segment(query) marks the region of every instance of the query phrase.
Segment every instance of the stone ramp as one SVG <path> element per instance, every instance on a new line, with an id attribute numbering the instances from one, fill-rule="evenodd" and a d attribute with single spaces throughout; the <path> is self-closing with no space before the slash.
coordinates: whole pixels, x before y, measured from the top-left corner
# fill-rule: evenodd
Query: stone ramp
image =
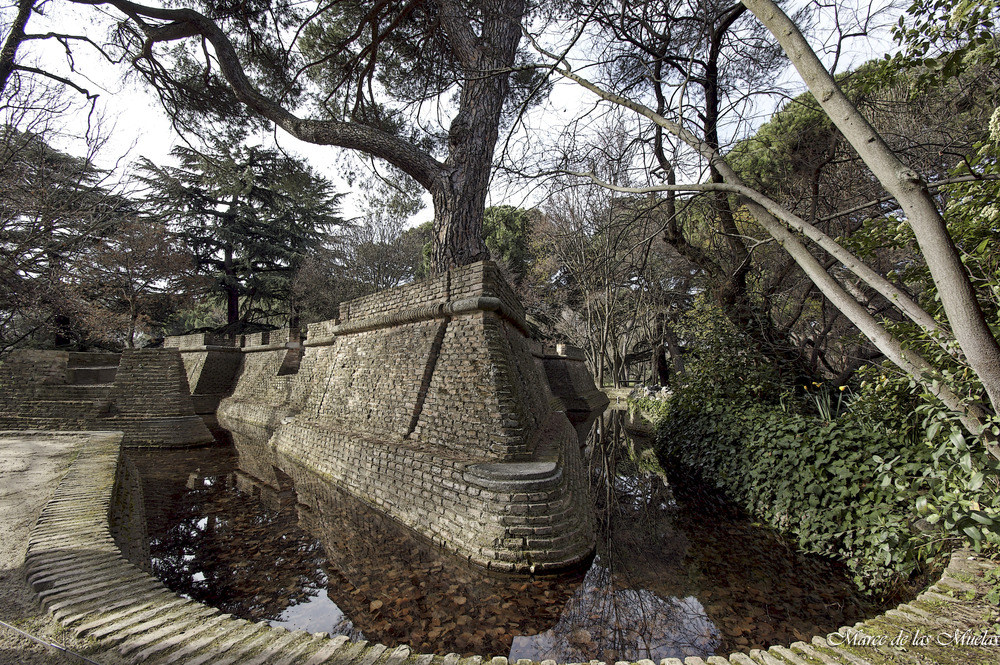
<path id="1" fill-rule="evenodd" d="M 214 440 L 202 419 L 195 412 L 180 354 L 176 349 L 127 349 L 121 354 L 68 352 L 19 349 L 13 351 L 0 365 L 0 428 L 21 430 L 94 431 L 123 431 L 125 447 L 174 447 L 209 444 Z"/>
<path id="2" fill-rule="evenodd" d="M 91 637 L 135 663 L 239 665 L 471 665 L 509 665 L 504 657 L 416 654 L 405 646 L 393 647 L 282 629 L 241 620 L 177 595 L 122 557 L 110 534 L 108 523 L 118 452 L 117 435 L 93 439 L 80 453 L 32 530 L 26 562 L 27 578 L 45 608 L 70 630 Z M 723 657 L 664 659 L 659 665 L 922 665 L 984 665 L 1000 663 L 1000 646 L 976 645 L 970 642 L 985 630 L 997 631 L 998 608 L 986 602 L 984 576 L 997 566 L 966 551 L 955 552 L 941 580 L 913 601 L 883 615 L 823 638 Z M 932 636 L 929 645 L 911 638 L 915 635 Z M 633 665 L 656 665 L 651 661 L 639 661 Z M 516 665 L 535 665 L 526 659 Z M 543 661 L 541 665 L 555 665 L 555 661 Z"/>

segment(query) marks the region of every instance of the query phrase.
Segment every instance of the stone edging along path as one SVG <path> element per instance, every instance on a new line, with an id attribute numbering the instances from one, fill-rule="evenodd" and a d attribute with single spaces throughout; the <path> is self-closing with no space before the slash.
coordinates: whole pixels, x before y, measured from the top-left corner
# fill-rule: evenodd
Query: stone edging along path
<path id="1" fill-rule="evenodd" d="M 110 533 L 108 518 L 120 440 L 120 433 L 89 433 L 93 437 L 82 448 L 31 532 L 25 566 L 27 580 L 48 612 L 66 627 L 82 636 L 89 636 L 137 663 L 238 665 L 509 665 L 505 657 L 416 654 L 408 646 L 390 647 L 300 631 L 293 632 L 243 620 L 179 596 L 122 556 Z M 659 665 L 919 665 L 925 663 L 956 665 L 1000 663 L 997 609 L 984 601 L 984 574 L 996 565 L 963 551 L 954 554 L 941 580 L 913 601 L 883 615 L 822 638 L 727 657 L 664 659 Z M 930 638 L 927 644 L 909 637 L 918 632 Z M 988 644 L 973 644 L 988 630 Z M 644 660 L 631 665 L 656 665 Z M 535 665 L 525 659 L 515 665 Z M 555 665 L 555 661 L 542 661 L 541 665 Z"/>

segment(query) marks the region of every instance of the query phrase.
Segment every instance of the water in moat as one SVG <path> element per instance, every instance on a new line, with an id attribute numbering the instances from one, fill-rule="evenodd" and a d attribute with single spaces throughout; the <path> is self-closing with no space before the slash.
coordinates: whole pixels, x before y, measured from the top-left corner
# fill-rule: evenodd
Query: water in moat
<path id="1" fill-rule="evenodd" d="M 787 542 L 698 485 L 660 470 L 643 437 L 625 432 L 622 412 L 609 411 L 597 418 L 585 441 L 599 532 L 597 554 L 586 570 L 557 577 L 499 576 L 440 551 L 415 534 L 267 448 L 265 442 L 236 434 L 231 445 L 175 451 L 126 451 L 123 461 L 121 505 L 138 507 L 116 521 L 129 556 L 148 567 L 174 591 L 243 618 L 306 631 L 345 635 L 391 646 L 405 644 L 421 652 L 476 654 L 572 662 L 701 657 L 809 639 L 875 613 L 853 589 L 844 567 L 818 557 L 799 554 Z"/>

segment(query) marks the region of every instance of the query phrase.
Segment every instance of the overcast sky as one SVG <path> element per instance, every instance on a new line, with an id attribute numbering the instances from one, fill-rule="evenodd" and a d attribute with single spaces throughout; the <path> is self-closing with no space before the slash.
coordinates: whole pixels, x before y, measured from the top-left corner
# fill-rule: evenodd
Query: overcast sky
<path id="1" fill-rule="evenodd" d="M 98 164 L 109 169 L 117 163 L 132 163 L 142 155 L 160 164 L 170 163 L 169 150 L 180 140 L 152 92 L 146 89 L 136 77 L 127 77 L 125 68 L 111 65 L 88 49 L 80 48 L 74 51 L 76 73 L 73 77 L 100 95 L 97 105 L 104 133 L 111 137 L 98 158 Z M 532 113 L 524 123 L 531 138 L 526 142 L 524 132 L 515 137 L 514 146 L 545 143 L 571 118 L 592 105 L 594 98 L 574 84 L 559 83 L 546 103 Z M 103 41 L 109 23 L 91 8 L 53 0 L 46 5 L 46 16 L 33 16 L 28 28 L 29 34 L 49 31 L 85 33 L 93 39 Z M 336 148 L 306 144 L 279 131 L 276 141 L 283 149 L 306 158 L 315 168 L 333 181 L 337 190 L 349 192 L 349 187 L 339 176 L 334 158 Z M 61 46 L 52 40 L 29 42 L 24 56 L 40 65 L 66 75 L 72 74 Z M 530 186 L 501 186 L 493 187 L 490 204 L 534 205 L 538 203 L 538 190 Z M 866 41 L 852 44 L 851 56 L 838 64 L 841 70 L 857 64 L 887 48 L 887 41 Z M 79 104 L 76 112 L 63 117 L 67 135 L 80 134 L 86 127 L 87 107 Z M 357 214 L 358 196 L 345 198 L 344 212 L 348 217 Z M 82 145 L 64 142 L 58 147 L 80 155 Z M 412 222 L 424 221 L 432 216 L 429 205 Z M 836 31 L 826 30 L 822 41 L 829 43 L 837 37 Z M 265 144 L 274 144 L 274 135 L 260 137 Z M 789 74 L 789 81 L 796 81 L 794 74 Z"/>

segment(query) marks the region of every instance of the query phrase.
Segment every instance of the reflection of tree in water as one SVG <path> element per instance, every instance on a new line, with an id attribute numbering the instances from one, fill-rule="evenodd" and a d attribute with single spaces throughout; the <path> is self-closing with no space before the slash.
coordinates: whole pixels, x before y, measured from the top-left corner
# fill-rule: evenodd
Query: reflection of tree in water
<path id="1" fill-rule="evenodd" d="M 157 451 L 141 466 L 156 574 L 173 589 L 248 620 L 265 620 L 292 629 L 327 632 L 372 640 L 391 646 L 406 644 L 423 651 L 507 654 L 516 635 L 537 633 L 555 624 L 566 602 L 582 581 L 582 573 L 539 579 L 498 575 L 450 555 L 321 478 L 270 450 L 264 441 L 234 434 L 235 449 L 206 449 L 172 457 Z"/>
<path id="2" fill-rule="evenodd" d="M 611 412 L 597 422 L 588 442 L 592 495 L 599 521 L 599 556 L 553 629 L 533 638 L 517 638 L 510 658 L 552 659 L 575 662 L 597 659 L 608 661 L 712 656 L 719 645 L 719 632 L 707 616 L 699 600 L 686 593 L 685 585 L 674 585 L 666 595 L 649 589 L 649 574 L 662 575 L 669 568 L 676 579 L 684 576 L 680 566 L 689 545 L 683 533 L 671 528 L 669 513 L 675 503 L 668 487 L 658 476 L 641 469 L 641 458 L 626 445 L 619 412 Z"/>
<path id="3" fill-rule="evenodd" d="M 325 589 L 326 580 L 321 567 L 323 552 L 319 542 L 298 530 L 294 496 L 290 483 L 262 501 L 252 499 L 253 486 L 243 488 L 251 492 L 238 492 L 239 479 L 231 449 L 214 448 L 209 451 L 158 451 L 154 453 L 128 452 L 141 473 L 153 571 L 172 590 L 248 620 L 272 620 Z M 275 586 L 288 590 L 285 594 L 272 593 Z M 352 627 L 341 627 L 349 634 Z"/>
<path id="4" fill-rule="evenodd" d="M 718 631 L 707 617 L 700 603 L 693 597 L 665 599 L 648 590 L 619 587 L 610 570 L 598 559 L 588 572 L 582 586 L 567 605 L 558 623 L 552 629 L 536 636 L 515 638 L 509 659 L 529 658 L 534 660 L 553 659 L 563 662 L 583 662 L 594 659 L 612 662 L 623 660 L 634 661 L 642 659 L 684 658 L 690 656 L 706 657 L 713 654 L 718 644 Z"/>
<path id="5" fill-rule="evenodd" d="M 843 565 L 816 556 L 801 554 L 776 533 L 758 525 L 706 486 L 670 469 L 662 470 L 651 449 L 652 442 L 623 428 L 624 412 L 608 412 L 595 428 L 590 444 L 592 488 L 600 521 L 600 553 L 619 587 L 648 591 L 662 598 L 697 598 L 697 609 L 717 630 L 716 650 L 721 653 L 810 639 L 812 635 L 829 633 L 873 614 L 877 610 L 868 605 L 850 583 L 850 577 Z M 648 617 L 653 627 L 660 619 Z"/>
<path id="6" fill-rule="evenodd" d="M 140 471 L 156 573 L 175 590 L 247 619 L 271 621 L 287 627 L 364 637 L 391 646 L 407 644 L 418 650 L 470 654 L 510 654 L 511 658 L 553 659 L 565 662 L 632 660 L 700 656 L 808 639 L 865 617 L 843 570 L 822 559 L 796 554 L 787 544 L 696 484 L 664 473 L 638 439 L 624 434 L 620 412 L 609 412 L 599 420 L 588 441 L 591 489 L 599 522 L 598 558 L 586 576 L 533 579 L 497 576 L 447 554 L 379 512 L 269 449 L 265 439 L 236 437 L 234 448 L 130 453 Z"/>

